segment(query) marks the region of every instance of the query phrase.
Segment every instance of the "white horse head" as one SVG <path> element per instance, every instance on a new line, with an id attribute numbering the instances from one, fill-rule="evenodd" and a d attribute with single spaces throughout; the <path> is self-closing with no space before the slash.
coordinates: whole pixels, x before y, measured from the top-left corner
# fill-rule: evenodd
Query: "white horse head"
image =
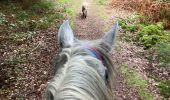
<path id="1" fill-rule="evenodd" d="M 74 36 L 73 32 L 69 24 L 69 21 L 68 20 L 64 22 L 61 26 L 58 33 L 58 38 L 61 48 L 65 48 L 75 46 L 73 45 L 77 45 L 78 41 Z M 115 37 L 117 32 L 119 28 L 118 22 L 116 22 L 114 26 L 107 32 L 106 31 L 105 36 L 98 42 L 106 44 L 109 48 L 106 48 L 110 51 L 114 43 Z"/>
<path id="2" fill-rule="evenodd" d="M 114 77 L 115 71 L 112 63 L 109 56 L 109 52 L 110 52 L 113 46 L 118 28 L 118 22 L 107 32 L 106 33 L 103 38 L 98 40 L 92 41 L 85 41 L 79 40 L 75 38 L 72 30 L 69 24 L 69 21 L 65 21 L 61 26 L 58 33 L 58 38 L 61 50 L 61 51 L 57 58 L 55 62 L 54 69 L 55 67 L 55 75 L 54 77 L 47 86 L 46 95 L 47 100 L 67 100 L 65 99 L 74 100 L 111 100 L 111 96 L 109 92 L 110 88 L 111 90 L 112 82 L 114 81 Z"/>

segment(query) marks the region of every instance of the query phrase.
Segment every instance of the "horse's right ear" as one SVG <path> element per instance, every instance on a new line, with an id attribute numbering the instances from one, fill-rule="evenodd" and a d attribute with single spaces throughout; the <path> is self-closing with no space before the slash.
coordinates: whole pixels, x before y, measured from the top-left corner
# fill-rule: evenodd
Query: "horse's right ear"
<path id="1" fill-rule="evenodd" d="M 114 44 L 114 39 L 115 41 L 116 34 L 119 28 L 118 22 L 116 22 L 111 29 L 107 32 L 106 32 L 104 37 L 103 38 L 103 42 L 105 42 L 111 46 Z"/>
<path id="2" fill-rule="evenodd" d="M 115 37 L 116 39 L 116 34 L 119 29 L 119 26 L 117 21 L 109 31 L 105 33 L 104 37 L 102 39 L 102 43 L 104 43 L 107 48 L 106 49 L 110 51 L 112 49 L 112 45 L 114 45 Z"/>
<path id="3" fill-rule="evenodd" d="M 74 37 L 73 32 L 69 24 L 69 21 L 68 20 L 66 21 L 61 25 L 58 33 L 58 37 L 59 43 L 61 48 L 67 48 L 72 46 L 74 42 Z"/>

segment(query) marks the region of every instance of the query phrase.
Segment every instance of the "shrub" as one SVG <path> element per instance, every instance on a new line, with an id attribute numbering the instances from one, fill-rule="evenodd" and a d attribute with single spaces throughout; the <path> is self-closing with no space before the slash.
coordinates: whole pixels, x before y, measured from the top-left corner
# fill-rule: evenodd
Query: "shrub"
<path id="1" fill-rule="evenodd" d="M 170 96 L 170 81 L 168 80 L 166 81 L 161 81 L 158 85 L 158 86 L 160 90 L 161 96 L 162 94 L 165 98 L 169 98 Z"/>
<path id="2" fill-rule="evenodd" d="M 32 5 L 31 10 L 35 11 L 36 12 L 43 12 L 47 10 L 50 10 L 53 6 L 52 2 L 42 1 L 44 2 L 40 1 L 42 2 L 37 2 Z"/>
<path id="3" fill-rule="evenodd" d="M 127 19 L 119 19 L 119 23 L 122 28 L 125 32 L 129 32 L 127 31 L 131 32 L 134 32 L 138 30 L 138 25 L 135 23 L 133 23 L 133 19 L 125 18 Z"/>
<path id="4" fill-rule="evenodd" d="M 167 67 L 170 65 L 170 45 L 167 43 L 162 43 L 158 44 L 158 46 L 156 48 L 157 53 L 156 57 L 156 61 L 162 65 L 162 66 Z"/>
<path id="5" fill-rule="evenodd" d="M 46 29 L 51 26 L 55 19 L 62 19 L 63 18 L 62 14 L 58 13 L 54 13 L 56 14 L 52 14 L 44 17 L 40 19 L 37 23 L 37 28 L 42 29 Z"/>
<path id="6" fill-rule="evenodd" d="M 20 11 L 16 14 L 16 18 L 19 20 L 24 20 L 28 18 L 29 16 L 28 12 L 24 11 Z"/>
<path id="7" fill-rule="evenodd" d="M 140 22 L 139 24 L 139 20 L 140 20 L 144 17 L 138 16 L 136 17 L 138 18 L 133 18 L 119 19 L 119 23 L 121 27 L 124 31 L 125 33 L 125 37 L 128 37 L 128 40 L 137 41 L 139 41 L 143 46 L 144 44 L 145 49 L 148 49 L 152 47 L 157 44 L 162 43 L 168 42 L 169 38 L 169 36 L 168 32 L 164 30 L 163 23 L 161 22 L 156 23 L 152 24 L 147 22 L 142 23 Z"/>
<path id="8" fill-rule="evenodd" d="M 146 48 L 150 48 L 154 45 L 158 43 L 167 42 L 168 40 L 168 33 L 163 30 L 164 29 L 162 25 L 162 23 L 158 23 L 156 24 L 152 24 L 142 28 L 142 29 L 139 33 L 137 37 L 137 38 Z"/>
<path id="9" fill-rule="evenodd" d="M 128 25 L 125 30 L 126 31 L 135 32 L 138 28 L 138 26 L 136 25 Z"/>
<path id="10" fill-rule="evenodd" d="M 161 2 L 162 0 L 158 1 L 159 0 L 112 0 L 111 5 L 114 6 L 121 6 L 125 9 L 135 10 L 139 12 L 141 14 L 148 17 L 149 20 L 153 22 L 165 22 L 164 25 L 165 28 L 170 28 L 170 3 L 165 2 Z M 164 0 L 165 1 L 170 1 L 168 0 Z"/>
<path id="11" fill-rule="evenodd" d="M 73 8 L 68 8 L 64 9 L 64 11 L 65 13 L 71 15 L 72 17 L 74 13 L 75 13 Z"/>

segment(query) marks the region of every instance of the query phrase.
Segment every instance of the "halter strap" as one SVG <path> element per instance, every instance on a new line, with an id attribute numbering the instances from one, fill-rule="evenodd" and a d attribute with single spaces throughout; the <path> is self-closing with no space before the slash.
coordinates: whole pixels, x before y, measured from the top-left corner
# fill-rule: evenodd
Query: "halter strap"
<path id="1" fill-rule="evenodd" d="M 101 54 L 96 48 L 90 47 L 85 47 L 85 51 L 90 55 L 95 58 L 96 58 L 102 62 L 104 66 L 105 64 L 105 62 Z"/>
<path id="2" fill-rule="evenodd" d="M 108 74 L 106 65 L 107 65 L 102 55 L 96 48 L 92 47 L 86 47 L 84 48 L 87 53 L 93 57 L 96 58 L 101 61 L 104 66 L 105 70 L 105 81 L 107 85 L 108 82 Z"/>

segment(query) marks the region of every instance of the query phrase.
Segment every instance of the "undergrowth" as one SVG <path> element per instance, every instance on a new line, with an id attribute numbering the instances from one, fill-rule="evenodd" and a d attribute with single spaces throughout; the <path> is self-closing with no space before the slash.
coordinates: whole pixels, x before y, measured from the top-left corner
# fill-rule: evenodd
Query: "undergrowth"
<path id="1" fill-rule="evenodd" d="M 170 80 L 162 80 L 157 77 L 153 75 L 149 75 L 150 78 L 154 79 L 156 83 L 158 88 L 159 88 L 160 92 L 160 93 L 164 98 L 165 96 L 165 100 L 169 98 L 170 96 Z"/>
<path id="2" fill-rule="evenodd" d="M 168 42 L 169 38 L 169 34 L 165 31 L 164 30 L 162 23 L 158 23 L 154 24 L 151 24 L 146 26 L 142 28 L 140 32 L 138 33 L 137 38 L 139 41 L 140 42 L 146 47 L 144 48 L 150 48 L 156 45 L 156 44 Z"/>
<path id="3" fill-rule="evenodd" d="M 129 40 L 137 42 L 140 44 L 141 44 L 146 48 L 144 49 L 148 49 L 156 45 L 157 44 L 161 43 L 165 43 L 169 41 L 170 39 L 169 37 L 170 33 L 168 31 L 164 30 L 163 23 L 161 22 L 156 23 L 152 23 L 140 22 L 140 21 L 139 17 L 134 17 L 136 18 L 129 18 L 123 19 L 119 19 L 119 22 L 121 27 L 125 33 L 129 33 L 124 35 L 127 35 L 125 36 L 130 35 L 128 36 Z"/>
<path id="4" fill-rule="evenodd" d="M 95 0 L 97 4 L 101 5 L 105 5 L 107 1 L 108 0 Z"/>
<path id="5" fill-rule="evenodd" d="M 159 44 L 156 48 L 157 50 L 157 54 L 156 58 L 157 62 L 161 64 L 161 66 L 165 66 L 166 67 L 170 66 L 170 45 L 167 43 L 163 43 Z"/>
<path id="6" fill-rule="evenodd" d="M 147 21 L 148 20 L 150 20 L 146 18 L 148 17 L 138 16 L 137 17 L 131 18 L 119 19 L 119 21 L 120 25 L 124 32 L 124 36 L 120 37 L 126 41 L 134 42 L 135 43 L 144 47 L 144 49 L 148 52 L 148 56 L 147 54 L 146 57 L 151 65 L 156 65 L 158 69 L 161 69 L 163 66 L 165 70 L 169 68 L 170 64 L 170 44 L 169 46 L 170 38 L 170 33 L 167 29 L 166 31 L 162 22 L 159 22 L 155 23 Z M 158 88 L 160 89 L 160 94 L 166 98 L 169 97 L 169 93 L 167 93 L 169 88 L 169 84 L 161 83 L 167 81 L 165 80 L 160 79 L 158 82 L 159 82 Z"/>
<path id="7" fill-rule="evenodd" d="M 134 71 L 129 69 L 127 65 L 122 65 L 120 69 L 121 72 L 126 79 L 128 85 L 133 88 L 137 89 L 138 93 L 139 96 L 141 100 L 153 100 L 153 98 L 152 93 L 151 95 L 147 88 L 148 84 L 146 80 L 144 80 L 142 76 L 138 73 Z"/>
<path id="8" fill-rule="evenodd" d="M 161 96 L 162 94 L 165 98 L 169 98 L 170 96 L 170 80 L 165 80 L 167 81 L 160 81 L 158 85 L 158 86 L 160 90 Z"/>
<path id="9" fill-rule="evenodd" d="M 159 82 L 158 88 L 160 89 L 160 93 L 164 98 L 165 99 L 170 97 L 169 87 L 170 87 L 169 83 L 166 79 L 170 76 L 168 75 L 163 76 L 163 74 L 168 73 L 170 66 L 170 44 L 170 30 L 169 32 L 170 26 L 170 4 L 169 0 L 112 0 L 111 5 L 114 6 L 118 6 L 123 8 L 127 10 L 136 11 L 140 15 L 136 18 L 132 18 L 120 19 L 119 22 L 124 32 L 124 36 L 120 37 L 126 41 L 129 41 L 141 46 L 143 46 L 146 52 L 148 52 L 147 55 L 144 55 L 148 60 L 150 67 L 148 73 L 152 75 L 152 73 L 154 77 L 158 77 L 161 79 L 155 81 Z"/>
<path id="10" fill-rule="evenodd" d="M 47 31 L 54 27 L 60 28 L 59 27 L 59 26 L 63 19 L 64 19 L 69 15 L 67 14 L 66 14 L 64 9 L 68 9 L 66 4 L 65 7 L 61 7 L 61 9 L 56 8 L 56 6 L 61 6 L 56 3 L 54 7 L 54 2 L 52 2 L 44 0 L 22 0 L 25 2 L 23 2 L 19 0 L 10 0 L 6 1 L 2 0 L 3 1 L 0 1 L 0 50 L 2 55 L 0 57 L 0 67 L 1 65 L 0 73 L 1 71 L 0 78 L 0 82 L 1 80 L 0 87 L 0 93 L 1 97 L 0 98 L 5 98 L 4 100 L 6 100 L 6 98 L 11 98 L 11 97 L 18 98 L 14 96 L 13 97 L 14 88 L 20 89 L 18 87 L 14 87 L 24 76 L 23 66 L 20 64 L 24 64 L 29 63 L 27 56 L 28 57 L 33 52 L 34 48 L 30 44 L 33 40 L 37 33 L 41 33 L 41 31 Z"/>
<path id="11" fill-rule="evenodd" d="M 170 2 L 169 4 L 168 0 L 164 1 L 160 0 L 112 0 L 111 5 L 114 6 L 120 6 L 125 9 L 131 10 L 135 10 L 139 12 L 141 14 L 148 17 L 149 21 L 154 22 L 161 22 L 165 23 L 163 24 L 165 28 L 170 28 Z"/>

